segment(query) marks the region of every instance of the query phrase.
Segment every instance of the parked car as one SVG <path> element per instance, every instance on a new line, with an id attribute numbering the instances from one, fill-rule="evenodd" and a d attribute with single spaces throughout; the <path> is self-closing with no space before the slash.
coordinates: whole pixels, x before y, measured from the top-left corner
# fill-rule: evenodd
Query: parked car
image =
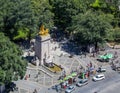
<path id="1" fill-rule="evenodd" d="M 105 79 L 105 75 L 104 74 L 101 74 L 97 75 L 93 77 L 93 81 L 97 81 Z"/>
<path id="2" fill-rule="evenodd" d="M 75 86 L 71 85 L 70 87 L 69 85 L 65 91 L 65 93 L 70 93 L 75 90 Z"/>
<path id="3" fill-rule="evenodd" d="M 56 85 L 52 86 L 52 89 L 56 90 L 57 92 L 61 90 L 62 89 L 60 85 Z"/>
<path id="4" fill-rule="evenodd" d="M 102 68 L 98 68 L 97 72 L 100 72 L 98 73 L 102 72 L 106 72 L 106 69 Z"/>
<path id="5" fill-rule="evenodd" d="M 84 79 L 80 81 L 75 85 L 79 87 L 89 84 L 88 83 L 88 79 Z"/>

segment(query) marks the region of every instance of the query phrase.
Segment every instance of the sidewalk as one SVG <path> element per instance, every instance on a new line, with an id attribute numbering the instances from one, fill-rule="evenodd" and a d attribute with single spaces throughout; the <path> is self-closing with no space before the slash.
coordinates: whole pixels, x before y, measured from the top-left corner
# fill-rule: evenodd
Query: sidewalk
<path id="1" fill-rule="evenodd" d="M 18 91 L 19 93 L 22 93 L 21 91 L 23 90 L 23 91 L 26 91 L 26 93 L 33 93 L 34 89 L 36 89 L 38 91 L 41 90 L 42 88 L 45 88 L 37 83 L 36 82 L 33 82 L 28 80 L 18 80 L 18 81 L 14 81 L 15 84 L 16 84 L 17 87 L 18 87 Z M 23 93 L 24 93 L 24 92 Z"/>

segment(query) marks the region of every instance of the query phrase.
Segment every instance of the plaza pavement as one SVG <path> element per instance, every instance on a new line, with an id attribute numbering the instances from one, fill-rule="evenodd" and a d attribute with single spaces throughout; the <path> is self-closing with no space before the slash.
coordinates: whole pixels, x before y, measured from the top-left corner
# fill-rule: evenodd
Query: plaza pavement
<path id="1" fill-rule="evenodd" d="M 26 90 L 29 93 L 33 92 L 35 88 L 36 89 L 39 91 L 44 88 L 46 87 L 47 88 L 59 83 L 58 79 L 60 75 L 61 77 L 62 73 L 61 74 L 57 74 L 53 73 L 48 70 L 44 69 L 44 67 L 41 67 L 41 66 L 37 68 L 36 66 L 32 66 L 32 67 L 30 66 L 27 70 L 26 76 L 27 75 L 31 74 L 30 75 L 30 79 L 29 77 L 28 80 L 23 80 L 15 82 L 19 88 L 19 92 L 21 88 L 22 89 Z M 79 55 L 77 59 L 77 56 L 72 57 L 74 58 L 69 58 L 68 56 L 64 56 L 58 57 L 60 56 L 54 56 L 54 61 L 53 59 L 54 63 L 55 63 L 62 66 L 62 67 L 66 68 L 67 71 L 68 69 L 68 73 L 65 74 L 69 74 L 71 70 L 72 71 L 81 70 L 79 69 L 81 65 L 81 60 L 78 59 L 80 58 Z M 85 60 L 84 60 L 82 64 L 84 65 L 85 68 L 86 66 L 89 62 L 88 62 Z M 49 73 L 51 75 L 46 74 L 45 72 Z M 90 57 L 85 57 L 88 58 L 87 60 L 89 60 L 89 58 Z M 83 63 L 86 62 L 86 64 Z M 86 58 L 82 58 L 84 59 Z M 43 70 L 40 70 L 41 69 Z"/>
<path id="2" fill-rule="evenodd" d="M 40 91 L 43 89 L 47 89 L 52 86 L 59 83 L 58 79 L 63 73 L 56 74 L 51 72 L 43 67 L 44 66 L 35 67 L 37 66 L 32 65 L 30 66 L 29 64 L 29 68 L 27 70 L 26 75 L 29 75 L 30 73 L 30 78 L 27 80 L 20 80 L 16 82 L 15 82 L 18 87 L 19 87 L 19 91 L 21 91 L 25 90 L 26 92 L 27 93 L 31 93 L 35 90 L 33 89 L 37 89 L 37 91 Z M 66 71 L 66 74 L 68 74 L 72 71 L 80 70 L 79 68 L 82 66 L 85 70 L 87 69 L 86 67 L 91 61 L 97 70 L 97 67 L 102 64 L 99 64 L 96 60 L 96 58 L 91 57 L 88 55 L 85 57 L 84 55 L 80 56 L 82 55 L 74 55 L 74 56 L 70 58 L 68 53 L 66 52 L 65 52 L 59 48 L 57 44 L 54 45 L 58 47 L 57 48 L 56 50 L 51 52 L 51 54 L 53 57 L 53 62 L 57 64 L 57 65 L 61 65 Z M 120 54 L 120 50 L 111 49 L 104 52 L 112 53 L 114 54 L 116 50 L 118 52 L 118 56 Z M 26 93 L 24 92 L 18 92 L 21 93 Z M 52 46 L 54 46 L 53 44 Z M 40 93 L 42 92 L 38 92 Z M 47 93 L 46 91 L 45 93 Z"/>

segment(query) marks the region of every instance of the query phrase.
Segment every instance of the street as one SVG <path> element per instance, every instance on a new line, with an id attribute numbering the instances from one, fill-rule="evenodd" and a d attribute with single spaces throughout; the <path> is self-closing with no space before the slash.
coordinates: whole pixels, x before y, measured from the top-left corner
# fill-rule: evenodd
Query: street
<path id="1" fill-rule="evenodd" d="M 120 89 L 118 89 L 118 87 L 120 84 L 120 77 L 119 79 L 120 75 L 119 73 L 118 75 L 118 73 L 111 70 L 110 72 L 110 69 L 111 68 L 106 69 L 109 70 L 108 72 L 105 72 L 106 79 L 105 77 L 105 79 L 100 81 L 94 82 L 91 80 L 90 80 L 88 85 L 78 88 L 76 88 L 76 90 L 72 93 L 95 93 L 93 92 L 102 93 L 118 93 L 118 92 Z"/>
<path id="2" fill-rule="evenodd" d="M 107 69 L 106 70 L 108 71 L 104 72 L 106 78 L 103 80 L 95 82 L 90 79 L 87 85 L 80 87 L 75 86 L 77 87 L 75 87 L 75 91 L 71 92 L 74 93 L 96 93 L 94 92 L 99 93 L 118 93 L 119 90 L 120 92 L 120 87 L 119 89 L 120 83 L 120 74 L 117 72 L 113 71 L 109 65 L 103 67 Z M 44 89 L 39 92 L 40 93 L 59 93 L 59 92 L 54 91 L 56 90 L 50 89 Z M 61 92 L 60 93 L 66 93 L 63 91 Z"/>

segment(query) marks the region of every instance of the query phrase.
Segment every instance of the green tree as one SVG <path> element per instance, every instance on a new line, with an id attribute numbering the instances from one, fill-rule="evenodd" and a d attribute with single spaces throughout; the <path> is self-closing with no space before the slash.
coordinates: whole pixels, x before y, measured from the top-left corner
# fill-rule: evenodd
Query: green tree
<path id="1" fill-rule="evenodd" d="M 52 7 L 49 3 L 49 0 L 31 0 L 31 8 L 33 12 L 33 15 L 36 16 L 37 16 L 38 24 L 39 28 L 41 25 L 42 24 L 46 26 L 44 27 L 51 29 L 52 26 L 53 28 L 54 22 L 53 21 L 54 13 L 52 13 Z"/>
<path id="2" fill-rule="evenodd" d="M 120 40 L 120 28 L 117 27 L 113 29 L 112 36 L 114 40 L 114 41 L 119 42 Z"/>
<path id="3" fill-rule="evenodd" d="M 7 84 L 11 82 L 12 80 L 16 80 L 19 78 L 17 77 L 23 78 L 24 75 L 26 70 L 27 62 L 24 60 L 22 60 L 21 55 L 22 53 L 18 46 L 17 46 L 13 43 L 6 37 L 5 37 L 3 33 L 0 33 L 0 85 L 3 84 Z"/>
<path id="4" fill-rule="evenodd" d="M 29 33 L 32 29 L 33 32 L 33 28 L 35 28 L 34 26 L 36 25 L 35 22 L 36 24 L 35 20 L 36 22 L 35 18 L 36 19 L 33 15 L 30 7 L 30 3 L 29 0 L 4 0 L 6 1 L 0 0 L 1 4 L 0 2 L 1 6 L 0 11 L 0 21 L 1 25 L 0 30 L 4 32 L 5 34 L 6 35 L 10 37 L 10 39 L 14 40 L 12 39 L 19 34 L 18 32 L 20 28 L 25 29 L 23 28 L 28 28 L 30 30 Z M 27 33 L 23 31 L 22 33 L 24 34 Z"/>
<path id="5" fill-rule="evenodd" d="M 73 35 L 75 41 L 77 41 L 79 43 L 87 45 L 92 44 L 94 44 L 97 49 L 97 45 L 99 41 L 100 43 L 104 41 L 107 36 L 107 35 L 112 27 L 110 23 L 111 23 L 112 18 L 112 16 L 110 15 L 101 15 L 95 14 L 89 11 L 84 14 L 80 14 L 75 16 L 73 19 L 72 25 L 69 28 L 68 27 L 69 31 L 73 31 L 71 33 L 71 35 Z M 109 20 L 110 18 L 111 20 Z"/>
<path id="6" fill-rule="evenodd" d="M 53 11 L 55 15 L 54 20 L 55 18 L 54 22 L 55 20 L 55 24 L 59 29 L 64 30 L 70 25 L 72 19 L 72 15 L 73 16 L 79 13 L 79 12 L 83 12 L 85 9 L 85 5 L 83 8 L 83 3 L 80 2 L 84 0 L 79 1 L 81 0 L 50 0 L 51 2 L 52 7 L 53 5 Z"/>
<path id="7" fill-rule="evenodd" d="M 52 7 L 49 5 L 49 1 L 47 0 L 16 0 L 0 0 L 1 4 L 0 2 L 1 9 L 0 7 L 0 30 L 6 34 L 4 35 L 7 35 L 12 40 L 21 39 L 19 38 L 28 39 L 30 40 L 33 35 L 34 37 L 34 33 L 35 35 L 39 30 L 40 25 L 43 24 L 46 26 L 44 27 L 51 28 L 53 25 L 53 16 L 54 16 L 52 12 L 51 11 Z"/>

